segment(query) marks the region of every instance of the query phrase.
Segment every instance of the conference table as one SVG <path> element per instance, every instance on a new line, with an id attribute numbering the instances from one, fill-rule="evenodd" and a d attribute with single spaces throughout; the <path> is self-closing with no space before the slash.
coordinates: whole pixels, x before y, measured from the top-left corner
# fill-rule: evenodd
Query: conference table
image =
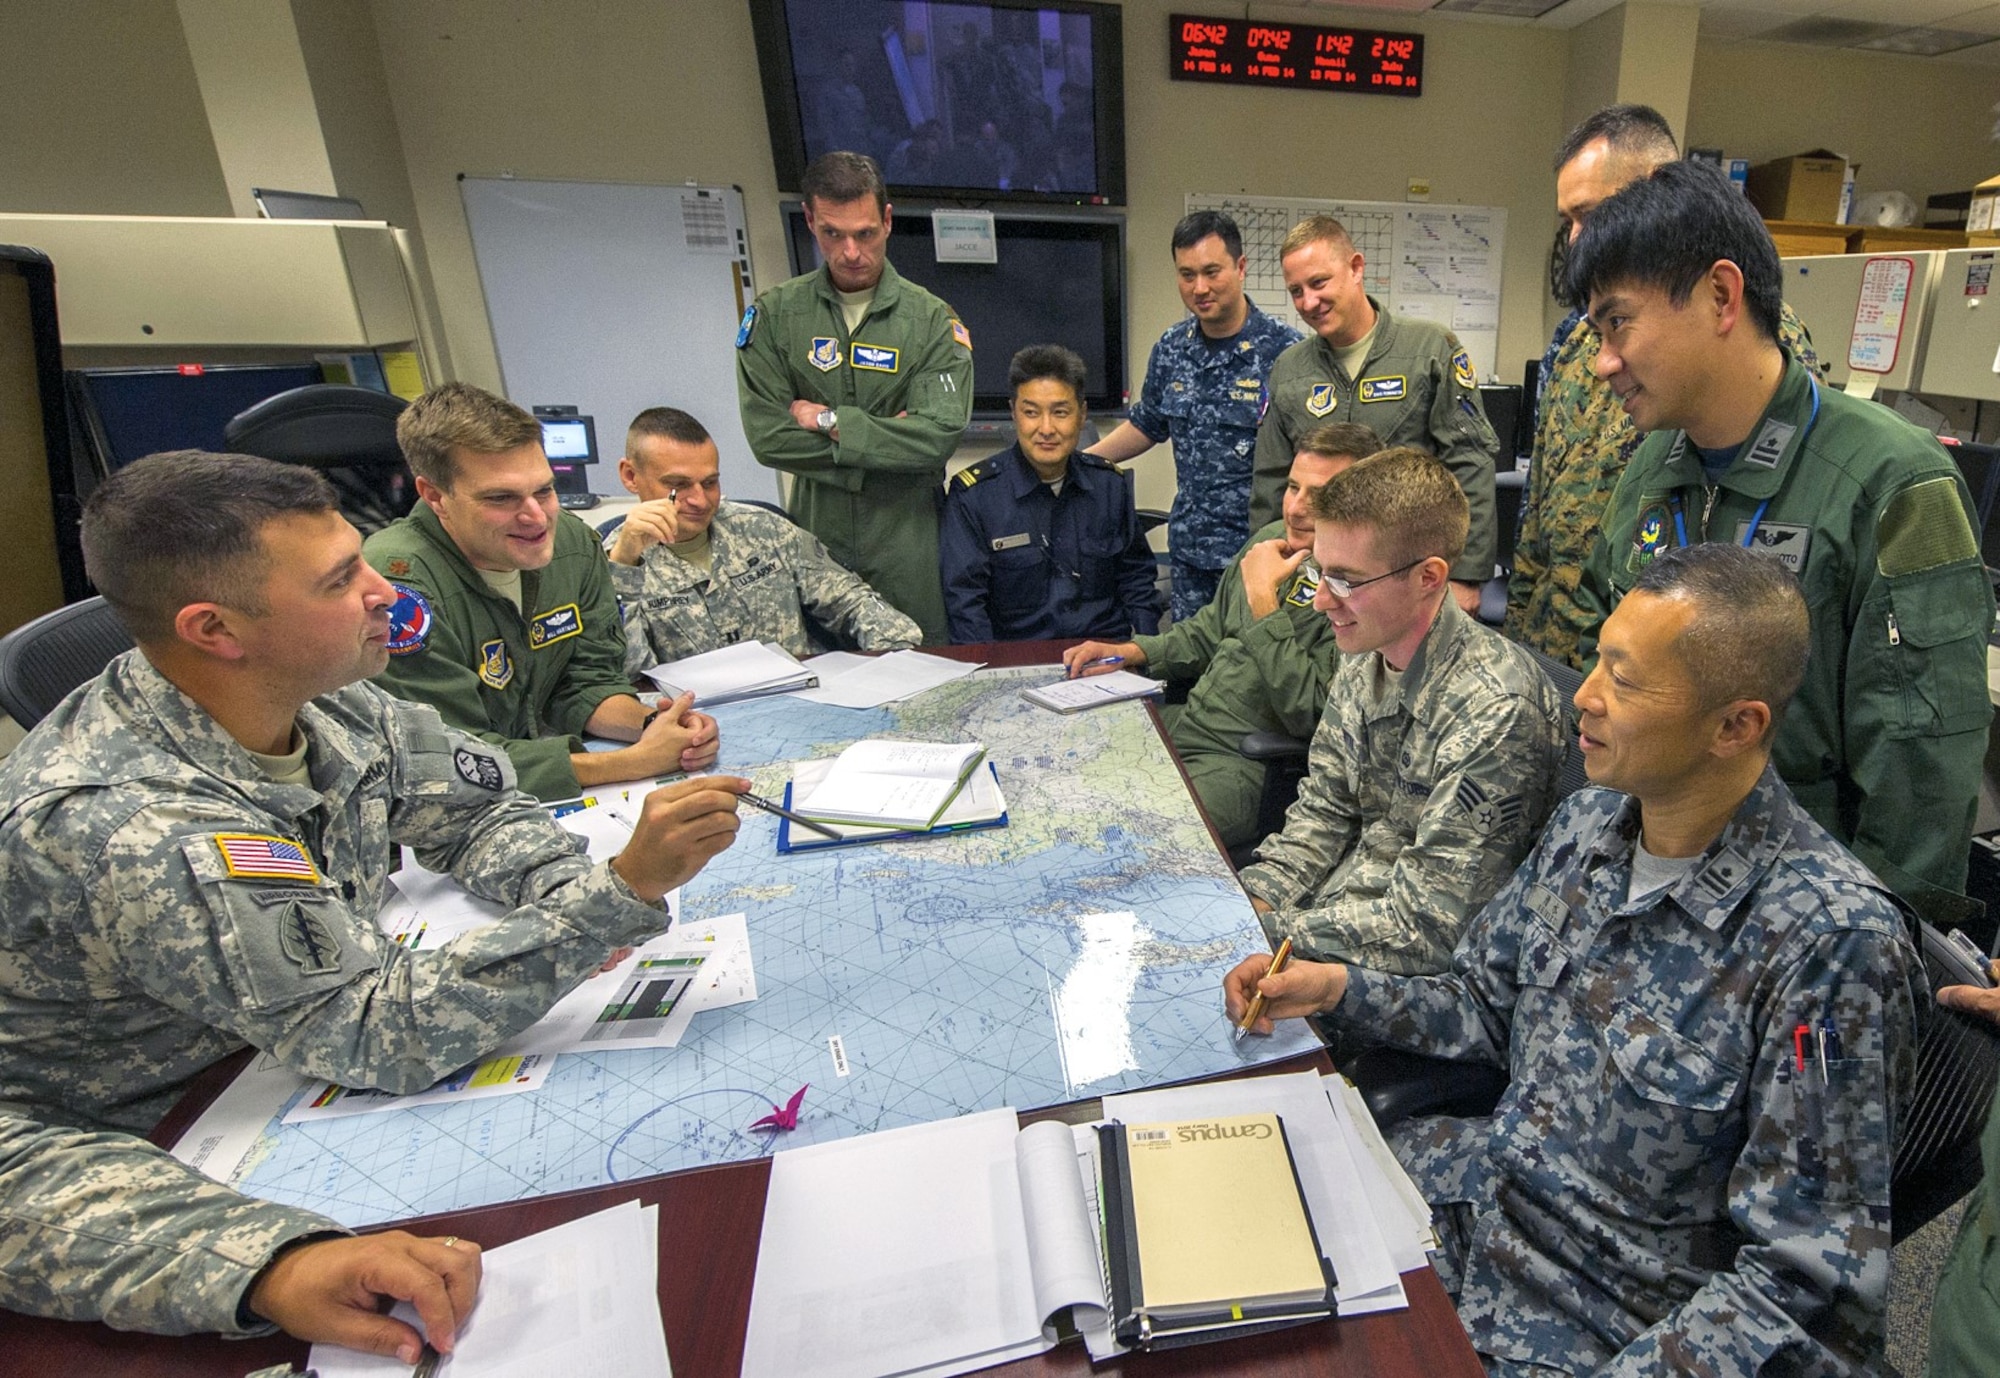
<path id="1" fill-rule="evenodd" d="M 674 1227 L 660 1231 L 658 1290 L 668 1349 L 676 1378 L 732 1378 L 740 1371 L 770 1164 L 765 1157 L 398 1222 L 399 1227 L 434 1235 L 452 1234 L 494 1247 L 628 1200 L 658 1206 Z M 1484 1372 L 1435 1273 L 1428 1266 L 1402 1275 L 1409 1309 L 1337 1320 L 1185 1349 L 1129 1355 L 1094 1369 L 1080 1344 L 1066 1344 L 1043 1355 L 984 1371 L 1001 1375 L 1114 1374 L 1135 1376 L 1259 1374 L 1281 1378 L 1475 1378 Z M 119 1333 L 99 1324 L 54 1321 L 0 1313 L 0 1378 L 114 1374 L 145 1378 L 236 1378 L 266 1366 L 291 1363 L 303 1371 L 308 1345 L 284 1336 L 232 1341 L 213 1336 L 170 1338 Z M 206 1071 L 150 1137 L 170 1146 L 250 1058 L 247 1050 Z M 953 647 L 936 653 L 999 667 L 1054 663 L 1071 641 Z M 1323 1051 L 1265 1065 L 1258 1074 L 1332 1069 Z M 1077 1120 L 1095 1117 L 1094 1101 L 1023 1116 Z"/>

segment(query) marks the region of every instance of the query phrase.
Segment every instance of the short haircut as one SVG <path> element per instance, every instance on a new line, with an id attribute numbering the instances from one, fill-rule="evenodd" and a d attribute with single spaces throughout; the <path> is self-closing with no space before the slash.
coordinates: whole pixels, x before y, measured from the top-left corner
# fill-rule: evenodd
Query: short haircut
<path id="1" fill-rule="evenodd" d="M 1808 610 L 1797 580 L 1781 562 L 1727 542 L 1712 542 L 1660 552 L 1642 569 L 1631 591 L 1691 603 L 1695 614 L 1673 645 L 1694 682 L 1703 709 L 1710 709 L 1745 700 L 1761 701 L 1770 708 L 1773 733 L 1803 680 L 1809 653 L 1811 630 Z"/>
<path id="2" fill-rule="evenodd" d="M 1071 387 L 1080 405 L 1084 401 L 1087 376 L 1087 367 L 1079 355 L 1065 347 L 1053 344 L 1028 346 L 1018 351 L 1010 361 L 1008 376 L 1010 396 L 1016 395 L 1026 383 L 1044 379 L 1054 379 Z"/>
<path id="3" fill-rule="evenodd" d="M 398 442 L 413 473 L 448 491 L 456 478 L 451 452 L 456 447 L 477 454 L 498 454 L 542 439 L 540 423 L 528 412 L 505 399 L 468 383 L 450 382 L 423 394 L 399 415 L 396 430 Z"/>
<path id="4" fill-rule="evenodd" d="M 266 612 L 261 589 L 271 563 L 262 541 L 262 528 L 273 519 L 293 514 L 338 513 L 337 494 L 317 470 L 250 456 L 183 450 L 149 455 L 115 472 L 94 490 L 82 514 L 81 535 L 88 575 L 137 643 L 156 644 L 172 639 L 176 615 L 191 603 L 213 602 L 257 616 Z"/>
<path id="5" fill-rule="evenodd" d="M 1279 253 L 1281 259 L 1315 242 L 1327 242 L 1338 253 L 1355 251 L 1351 237 L 1340 221 L 1327 214 L 1314 214 L 1302 219 L 1289 229 L 1281 242 Z"/>
<path id="6" fill-rule="evenodd" d="M 1585 303 L 1598 293 L 1629 285 L 1660 288 L 1676 307 L 1683 306 L 1716 262 L 1733 262 L 1743 275 L 1746 312 L 1755 329 L 1772 342 L 1778 338 L 1782 298 L 1781 266 L 1769 233 L 1750 201 L 1710 164 L 1682 160 L 1665 163 L 1608 198 L 1591 213 L 1568 256 L 1568 298 Z"/>
<path id="7" fill-rule="evenodd" d="M 1383 448 L 1380 438 L 1373 429 L 1363 424 L 1347 422 L 1335 422 L 1320 425 L 1307 431 L 1297 443 L 1295 453 L 1309 453 L 1328 459 L 1346 458 L 1358 459 L 1375 453 Z"/>
<path id="8" fill-rule="evenodd" d="M 879 213 L 888 206 L 888 192 L 880 167 L 871 156 L 848 151 L 831 151 L 814 160 L 805 170 L 800 183 L 801 195 L 809 210 L 815 200 L 833 205 L 845 204 L 866 197 L 872 197 Z"/>
<path id="9" fill-rule="evenodd" d="M 698 445 L 712 440 L 712 436 L 700 421 L 686 411 L 672 407 L 660 406 L 647 409 L 635 416 L 628 428 L 625 451 L 627 457 L 635 458 L 638 445 L 643 438 L 658 438 L 685 445 Z"/>
<path id="10" fill-rule="evenodd" d="M 1681 154 L 1669 122 L 1654 108 L 1641 104 L 1615 104 L 1600 109 L 1576 126 L 1564 139 L 1553 162 L 1552 170 L 1558 172 L 1581 153 L 1587 145 L 1599 139 L 1604 139 L 1613 153 L 1620 158 L 1642 161 L 1648 167 L 1677 159 Z"/>
<path id="11" fill-rule="evenodd" d="M 1377 552 L 1395 568 L 1433 556 L 1454 563 L 1464 550 L 1469 528 L 1469 504 L 1456 479 L 1446 467 L 1426 452 L 1410 447 L 1396 447 L 1369 454 L 1312 494 L 1309 509 L 1315 521 L 1367 528 L 1375 533 Z"/>
<path id="12" fill-rule="evenodd" d="M 1225 213 L 1214 210 L 1197 210 L 1186 215 L 1176 224 L 1171 241 L 1171 249 L 1174 254 L 1193 247 L 1207 237 L 1214 236 L 1221 239 L 1226 252 L 1232 261 L 1242 258 L 1243 250 L 1241 232 L 1235 220 Z"/>

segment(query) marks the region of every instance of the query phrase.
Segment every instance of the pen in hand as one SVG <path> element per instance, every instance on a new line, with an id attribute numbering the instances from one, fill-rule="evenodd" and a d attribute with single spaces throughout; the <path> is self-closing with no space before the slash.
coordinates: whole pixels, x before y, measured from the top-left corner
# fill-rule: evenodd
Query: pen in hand
<path id="1" fill-rule="evenodd" d="M 1249 1032 L 1263 1013 L 1265 1002 L 1265 995 L 1259 990 L 1252 993 L 1243 1016 L 1236 1029 L 1234 1037 L 1239 1040 Z M 1287 936 L 1281 942 L 1265 975 L 1266 979 L 1282 972 L 1288 964 L 1292 954 L 1292 940 Z"/>
<path id="2" fill-rule="evenodd" d="M 741 797 L 742 801 L 754 807 L 835 840 L 842 840 L 843 835 L 829 827 L 808 818 L 754 793 L 746 792 Z"/>
<path id="3" fill-rule="evenodd" d="M 1080 663 L 1072 667 L 1068 677 L 1073 679 L 1082 675 L 1087 670 L 1101 666 L 1109 666 L 1122 665 L 1125 661 L 1124 656 L 1107 656 Z"/>

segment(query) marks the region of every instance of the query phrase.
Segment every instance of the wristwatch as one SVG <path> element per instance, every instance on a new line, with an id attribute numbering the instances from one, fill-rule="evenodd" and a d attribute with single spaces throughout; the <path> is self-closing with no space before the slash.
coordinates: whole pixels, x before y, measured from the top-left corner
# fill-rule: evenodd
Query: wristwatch
<path id="1" fill-rule="evenodd" d="M 836 410 L 829 408 L 820 410 L 815 419 L 815 424 L 818 430 L 823 433 L 829 433 L 836 428 L 838 421 L 838 414 Z"/>

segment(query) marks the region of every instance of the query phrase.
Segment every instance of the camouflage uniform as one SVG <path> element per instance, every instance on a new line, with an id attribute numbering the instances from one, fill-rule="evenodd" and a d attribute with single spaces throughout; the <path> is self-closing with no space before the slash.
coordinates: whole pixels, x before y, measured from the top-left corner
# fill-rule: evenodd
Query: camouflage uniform
<path id="1" fill-rule="evenodd" d="M 503 1043 L 599 966 L 612 949 L 660 932 L 667 920 L 519 792 L 504 753 L 446 729 L 435 712 L 360 682 L 308 702 L 297 715 L 314 787 L 275 783 L 219 724 L 134 650 L 63 702 L 0 765 L 0 1097 L 58 1122 L 145 1131 L 173 1104 L 194 1074 L 250 1042 L 301 1074 L 399 1093 L 416 1092 Z M 398 844 L 511 914 L 434 951 L 411 952 L 383 938 L 375 922 Z"/>
<path id="2" fill-rule="evenodd" d="M 632 676 L 662 663 L 754 639 L 781 646 L 797 657 L 814 652 L 805 616 L 825 633 L 860 651 L 910 649 L 923 640 L 918 624 L 883 601 L 863 580 L 834 562 L 820 542 L 783 516 L 746 505 L 723 501 L 710 523 L 710 564 L 706 571 L 659 544 L 646 549 L 638 566 L 609 565 L 625 616 L 626 670 Z"/>
<path id="3" fill-rule="evenodd" d="M 554 554 L 546 567 L 522 572 L 521 609 L 482 580 L 427 504 L 419 503 L 408 516 L 367 538 L 363 556 L 396 586 L 389 663 L 376 682 L 399 697 L 433 705 L 451 726 L 505 749 L 524 789 L 542 799 L 573 798 L 581 789 L 569 756 L 583 750 L 584 725 L 606 699 L 634 692 L 624 672 L 625 645 L 615 587 L 596 531 L 570 512 L 559 513 L 553 538 Z"/>
<path id="4" fill-rule="evenodd" d="M 1210 342 L 1191 315 L 1171 326 L 1152 348 L 1140 395 L 1127 412 L 1130 423 L 1154 443 L 1172 442 L 1177 485 L 1169 520 L 1169 550 L 1173 566 L 1172 616 L 1176 623 L 1191 617 L 1215 595 L 1220 575 L 1250 531 L 1249 510 L 1253 451 L 1266 400 L 1265 383 L 1278 354 L 1301 339 L 1301 332 L 1261 312 L 1248 298 L 1244 327 L 1226 342 Z"/>
<path id="5" fill-rule="evenodd" d="M 1214 600 L 1187 621 L 1176 620 L 1164 634 L 1132 638 L 1146 654 L 1145 671 L 1170 681 L 1194 681 L 1184 706 L 1171 723 L 1170 736 L 1206 813 L 1228 847 L 1254 840 L 1265 766 L 1240 754 L 1241 737 L 1252 731 L 1270 731 L 1302 739 L 1311 737 L 1319 720 L 1339 652 L 1326 617 L 1311 606 L 1320 575 L 1309 554 L 1278 591 L 1278 609 L 1260 619 L 1251 616 L 1240 564 L 1251 546 L 1284 536 L 1282 521 L 1255 532 L 1223 574 Z"/>
<path id="6" fill-rule="evenodd" d="M 1733 539 L 1780 560 L 1798 574 L 1813 621 L 1806 678 L 1783 718 L 1772 759 L 1803 806 L 1902 896 L 1937 921 L 1959 916 L 1991 707 L 1987 688 L 1987 639 L 1995 606 L 1968 515 L 1972 506 L 1956 466 L 1935 439 L 1879 404 L 1816 388 L 1800 363 L 1790 361 L 1764 417 L 1714 486 L 1681 432 L 1654 432 L 1641 444 L 1616 487 L 1578 591 L 1578 607 L 1590 627 L 1578 649 L 1587 662 L 1596 654 L 1596 629 L 1656 552 L 1685 540 Z"/>
<path id="7" fill-rule="evenodd" d="M 762 293 L 739 329 L 737 375 L 742 427 L 758 463 L 794 475 L 788 508 L 799 523 L 825 543 L 836 562 L 864 578 L 884 599 L 917 621 L 933 645 L 948 640 L 937 549 L 943 471 L 971 415 L 973 372 L 970 335 L 944 302 L 885 263 L 867 315 L 851 336 L 825 266 Z M 838 439 L 800 427 L 788 408 L 801 398 L 838 411 Z"/>
<path id="8" fill-rule="evenodd" d="M 1245 891 L 1275 908 L 1263 920 L 1273 942 L 1289 935 L 1301 957 L 1355 961 L 1384 971 L 1423 972 L 1443 970 L 1467 918 L 1499 887 L 1531 845 L 1552 805 L 1557 771 L 1566 748 L 1563 711 L 1554 688 L 1528 653 L 1471 620 L 1447 597 L 1399 686 L 1389 684 L 1380 653 L 1342 658 L 1310 749 L 1309 772 L 1280 832 L 1265 841 L 1241 879 Z"/>
<path id="9" fill-rule="evenodd" d="M 1576 588 L 1613 491 L 1641 437 L 1609 386 L 1594 373 L 1600 338 L 1580 313 L 1571 313 L 1555 340 L 1542 372 L 1534 446 L 1512 564 L 1504 632 L 1511 638 L 1580 668 L 1579 638 L 1595 631 L 1595 622 L 1577 605 Z M 1818 367 L 1803 326 L 1787 305 L 1781 319 L 1781 343 L 1810 369 Z"/>
<path id="10" fill-rule="evenodd" d="M 1284 351 L 1272 367 L 1268 382 L 1269 405 L 1257 435 L 1250 521 L 1256 526 L 1280 517 L 1283 492 L 1301 437 L 1326 422 L 1357 422 L 1373 428 L 1387 446 L 1411 445 L 1434 455 L 1449 468 L 1465 492 L 1471 510 L 1467 546 L 1450 573 L 1454 580 L 1482 583 L 1493 577 L 1496 561 L 1494 471 L 1499 442 L 1484 413 L 1472 364 L 1456 336 L 1429 321 L 1393 317 L 1370 297 L 1379 317 L 1359 379 L 1349 379 L 1335 361 L 1333 347 L 1317 336 L 1308 336 Z"/>
<path id="11" fill-rule="evenodd" d="M 1456 1304 L 1476 1349 L 1500 1364 L 1540 1364 L 1562 1374 L 1858 1374 L 1880 1371 L 1889 1262 L 1891 1142 L 1913 1081 L 1922 976 L 1895 898 L 1808 816 L 1768 767 L 1717 839 L 1678 881 L 1633 901 L 1627 895 L 1641 812 L 1633 797 L 1590 788 L 1567 800 L 1525 864 L 1469 925 L 1445 974 L 1411 979 L 1355 968 L 1330 1024 L 1434 1055 L 1507 1068 L 1512 1082 L 1490 1120 L 1414 1120 L 1396 1134 L 1396 1152 L 1455 1236 L 1470 1227 Z M 1800 1074 L 1793 1030 L 1802 1022 L 1815 1032 Z M 1827 1020 L 1839 1037 L 1822 1065 L 1815 1034 Z"/>
<path id="12" fill-rule="evenodd" d="M 284 1244 L 309 1237 L 347 1233 L 337 1222 L 306 1211 L 251 1199 L 208 1180 L 142 1141 L 123 1135 L 51 1129 L 0 1111 L 0 1308 L 69 1320 L 100 1320 L 115 1328 L 165 1334 L 220 1332 L 237 1335 L 269 1333 L 277 1328 L 239 1310 L 251 1283 Z"/>

